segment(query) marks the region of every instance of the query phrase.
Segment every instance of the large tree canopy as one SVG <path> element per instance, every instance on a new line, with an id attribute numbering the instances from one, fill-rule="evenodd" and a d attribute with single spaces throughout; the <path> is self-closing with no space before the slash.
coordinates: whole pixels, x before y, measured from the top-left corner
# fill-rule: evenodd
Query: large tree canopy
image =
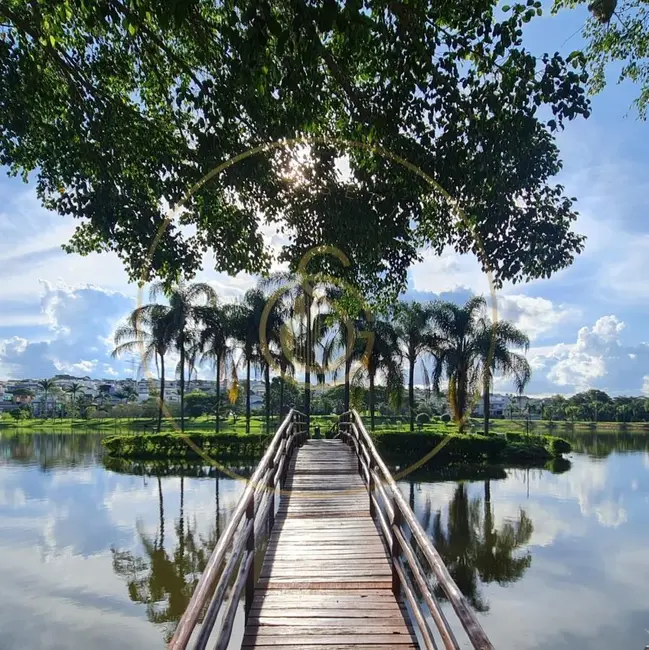
<path id="1" fill-rule="evenodd" d="M 555 0 L 553 13 L 563 8 L 573 8 L 579 5 L 587 5 L 591 15 L 582 28 L 582 35 L 586 42 L 585 52 L 573 52 L 572 57 L 583 56 L 591 74 L 589 82 L 590 90 L 595 93 L 599 92 L 606 86 L 606 73 L 612 68 L 618 70 L 618 82 L 629 81 L 636 83 L 640 91 L 634 102 L 640 118 L 646 120 L 649 103 L 649 2 L 644 0 L 577 0 Z"/>
<path id="2" fill-rule="evenodd" d="M 571 201 L 551 178 L 561 167 L 553 134 L 565 121 L 590 112 L 579 75 L 558 54 L 535 57 L 522 46 L 522 26 L 540 12 L 540 1 L 514 5 L 499 21 L 491 1 L 295 0 L 0 0 L 0 160 L 16 173 L 36 172 L 38 194 L 47 207 L 80 220 L 67 250 L 77 252 L 116 250 L 134 279 L 161 277 L 171 281 L 196 272 L 206 251 L 213 250 L 217 270 L 259 272 L 268 267 L 269 255 L 259 221 L 276 222 L 290 240 L 281 253 L 294 267 L 305 251 L 318 244 L 338 245 L 354 262 L 344 273 L 364 288 L 401 287 L 420 246 L 473 251 L 498 282 L 544 276 L 570 263 L 584 242 L 570 230 L 575 216 Z M 310 137 L 312 144 L 263 151 L 223 170 L 191 196 L 176 219 L 164 229 L 166 209 L 176 204 L 194 184 L 223 161 L 276 139 Z M 439 183 L 463 209 L 467 219 L 458 218 L 452 202 L 433 190 L 423 176 L 382 154 L 385 150 L 405 160 Z M 342 176 L 336 161 L 347 154 L 352 175 Z M 305 161 L 297 175 L 291 156 Z M 344 144 L 348 139 L 364 144 L 355 148 Z"/>

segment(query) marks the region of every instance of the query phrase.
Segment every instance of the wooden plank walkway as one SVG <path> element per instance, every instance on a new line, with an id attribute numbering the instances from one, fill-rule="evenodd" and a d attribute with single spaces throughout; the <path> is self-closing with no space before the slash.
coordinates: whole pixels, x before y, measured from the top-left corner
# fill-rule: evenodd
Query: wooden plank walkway
<path id="1" fill-rule="evenodd" d="M 294 455 L 285 484 L 285 490 L 271 534 L 244 635 L 242 647 L 263 649 L 342 650 L 350 648 L 407 650 L 418 647 L 412 629 L 404 614 L 404 606 L 392 593 L 391 569 L 387 550 L 370 514 L 368 492 L 358 472 L 358 461 L 350 448 L 338 440 L 310 440 Z"/>

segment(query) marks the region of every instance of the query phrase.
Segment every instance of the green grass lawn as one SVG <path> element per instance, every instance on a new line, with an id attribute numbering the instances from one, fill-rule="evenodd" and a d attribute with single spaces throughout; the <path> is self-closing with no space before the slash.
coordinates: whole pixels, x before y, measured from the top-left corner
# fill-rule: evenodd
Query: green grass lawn
<path id="1" fill-rule="evenodd" d="M 7 418 L 0 421 L 0 430 L 16 430 L 35 433 L 94 432 L 119 433 L 136 432 L 155 432 L 157 420 L 153 418 L 97 418 L 86 420 L 78 418 L 74 419 L 66 418 L 32 419 L 19 421 Z M 215 420 L 213 416 L 186 419 L 185 432 L 211 432 L 215 430 Z M 245 433 L 246 425 L 244 418 L 240 418 L 235 422 L 231 418 L 220 421 L 220 431 L 224 433 L 234 433 L 241 434 Z M 258 435 L 265 432 L 265 418 L 254 415 L 251 419 L 251 434 Z M 180 419 L 163 419 L 162 431 L 180 431 Z M 271 431 L 275 430 L 278 425 L 278 418 L 271 418 Z"/>
<path id="2" fill-rule="evenodd" d="M 85 420 L 80 418 L 15 420 L 4 416 L 0 421 L 0 430 L 7 430 L 39 433 L 90 432 L 120 433 L 135 432 L 154 432 L 157 420 L 153 418 L 119 419 L 110 418 Z M 589 422 L 544 421 L 535 420 L 529 422 L 529 433 L 565 435 L 590 432 L 607 433 L 618 433 L 623 430 L 634 431 L 649 431 L 649 422 L 618 423 L 610 422 L 593 423 Z M 374 419 L 376 432 L 390 432 L 409 431 L 409 421 L 407 417 L 397 418 L 378 416 Z M 526 423 L 520 420 L 492 419 L 489 424 L 492 431 L 499 434 L 527 432 Z M 214 432 L 215 421 L 213 416 L 203 416 L 196 418 L 186 418 L 185 432 Z M 421 429 L 416 425 L 414 430 L 435 433 L 454 433 L 458 430 L 454 423 L 444 423 L 437 420 L 424 425 Z M 220 429 L 221 433 L 245 434 L 245 418 L 239 417 L 235 423 L 231 417 L 220 421 Z M 314 415 L 311 419 L 312 432 L 319 425 L 323 437 L 337 420 L 336 416 Z M 263 416 L 256 415 L 251 418 L 251 434 L 257 435 L 266 433 L 265 420 Z M 466 433 L 480 433 L 483 429 L 483 420 L 479 418 L 471 418 Z M 163 420 L 163 431 L 180 431 L 179 418 Z M 271 433 L 279 426 L 279 420 L 276 416 L 271 419 Z M 363 414 L 366 427 L 370 429 L 370 419 L 368 414 Z"/>

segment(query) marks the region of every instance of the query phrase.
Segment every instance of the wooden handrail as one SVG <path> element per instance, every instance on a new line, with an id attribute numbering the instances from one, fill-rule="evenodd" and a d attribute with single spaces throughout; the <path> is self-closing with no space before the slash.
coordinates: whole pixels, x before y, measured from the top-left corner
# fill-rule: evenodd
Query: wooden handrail
<path id="1" fill-rule="evenodd" d="M 364 477 L 369 493 L 373 511 L 379 522 L 379 527 L 391 551 L 393 571 L 393 590 L 402 588 L 413 610 L 413 616 L 421 633 L 426 648 L 435 648 L 434 636 L 430 628 L 429 617 L 434 621 L 434 627 L 446 650 L 459 650 L 460 646 L 438 603 L 431 587 L 422 570 L 415 551 L 415 545 L 433 573 L 437 582 L 444 592 L 474 649 L 479 650 L 494 650 L 492 645 L 465 597 L 458 588 L 439 554 L 422 528 L 378 452 L 357 411 L 353 410 L 343 414 L 339 425 L 341 438 L 351 446 L 358 458 L 360 475 Z M 421 593 L 430 617 L 424 615 L 421 604 L 413 598 L 414 588 L 411 576 L 414 576 L 417 591 Z M 386 535 L 387 521 L 390 522 L 391 536 Z M 411 536 L 403 534 L 406 526 Z M 402 566 L 408 566 L 409 571 L 404 571 Z M 377 494 L 382 498 L 376 499 Z"/>
<path id="2" fill-rule="evenodd" d="M 274 517 L 274 490 L 283 484 L 290 457 L 296 444 L 302 444 L 306 438 L 306 416 L 292 408 L 278 429 L 249 481 L 212 553 L 182 617 L 168 646 L 168 650 L 184 650 L 189 647 L 202 612 L 207 608 L 202 628 L 195 647 L 203 649 L 211 636 L 214 625 L 223 606 L 228 584 L 238 563 L 239 567 L 228 601 L 217 642 L 217 647 L 226 647 L 230 638 L 234 616 L 241 593 L 245 590 L 246 612 L 247 617 L 254 587 L 254 549 L 256 536 L 266 519 Z M 265 506 L 257 510 L 255 499 L 265 489 L 272 490 L 272 495 Z M 258 504 L 263 502 L 262 494 Z"/>

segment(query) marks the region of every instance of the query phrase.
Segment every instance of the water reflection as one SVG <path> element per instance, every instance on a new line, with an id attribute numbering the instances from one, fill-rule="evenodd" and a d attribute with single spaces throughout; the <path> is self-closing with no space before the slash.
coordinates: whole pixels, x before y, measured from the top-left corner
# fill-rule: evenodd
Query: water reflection
<path id="1" fill-rule="evenodd" d="M 244 483 L 195 465 L 124 466 L 110 469 L 102 464 L 101 436 L 75 435 L 12 435 L 0 434 L 0 634 L 2 650 L 31 648 L 116 650 L 126 647 L 162 648 L 185 607 L 200 574 L 244 487 Z M 251 471 L 249 465 L 227 469 L 243 476 Z"/>
<path id="2" fill-rule="evenodd" d="M 29 433 L 0 431 L 0 465 L 9 461 L 13 464 L 22 464 L 32 466 L 37 466 L 44 471 L 54 468 L 73 468 L 79 466 L 86 466 L 96 463 L 103 455 L 103 448 L 101 442 L 104 434 L 33 434 Z"/>
<path id="3" fill-rule="evenodd" d="M 573 452 L 585 453 L 596 458 L 605 458 L 614 452 L 622 453 L 626 452 L 649 451 L 649 432 L 631 433 L 621 431 L 617 433 L 587 433 L 571 436 L 569 439 L 573 447 Z"/>
<path id="4" fill-rule="evenodd" d="M 2 431 L 0 440 L 0 646 L 5 650 L 30 648 L 115 650 L 127 647 L 163 648 L 187 602 L 196 581 L 243 490 L 245 484 L 202 465 L 190 463 L 120 463 L 102 458 L 101 435 L 8 435 Z M 649 435 L 586 434 L 573 437 L 572 467 L 563 463 L 549 469 L 504 468 L 500 466 L 423 468 L 399 485 L 449 566 L 451 573 L 472 603 L 496 648 L 606 650 L 612 646 L 642 648 L 649 643 L 649 620 L 647 532 L 649 528 Z M 243 461 L 228 469 L 247 477 L 253 468 Z"/>
<path id="5" fill-rule="evenodd" d="M 484 497 L 469 497 L 467 486 L 464 482 L 457 485 L 448 507 L 446 518 L 440 508 L 433 515 L 431 499 L 427 497 L 421 521 L 424 530 L 428 532 L 456 583 L 476 611 L 485 612 L 489 610 L 489 605 L 480 592 L 480 582 L 484 584 L 495 582 L 504 586 L 520 579 L 531 564 L 532 558 L 530 551 L 523 548 L 529 541 L 533 531 L 532 521 L 522 508 L 515 520 L 503 522 L 498 528 L 494 521 L 490 480 L 485 480 L 484 485 Z M 438 598 L 443 598 L 442 590 L 437 589 Z"/>
<path id="6" fill-rule="evenodd" d="M 163 627 L 165 642 L 170 639 L 179 620 L 186 608 L 200 576 L 219 537 L 221 516 L 219 498 L 219 477 L 215 476 L 215 521 L 207 536 L 200 535 L 191 521 L 187 520 L 184 511 L 184 478 L 180 478 L 180 509 L 178 518 L 174 522 L 176 542 L 169 551 L 165 546 L 165 514 L 162 481 L 158 475 L 159 523 L 156 532 L 150 537 L 138 526 L 138 533 L 143 553 L 136 554 L 129 550 L 112 549 L 114 572 L 127 582 L 129 598 L 134 602 L 146 605 L 146 613 L 148 620 Z"/>

